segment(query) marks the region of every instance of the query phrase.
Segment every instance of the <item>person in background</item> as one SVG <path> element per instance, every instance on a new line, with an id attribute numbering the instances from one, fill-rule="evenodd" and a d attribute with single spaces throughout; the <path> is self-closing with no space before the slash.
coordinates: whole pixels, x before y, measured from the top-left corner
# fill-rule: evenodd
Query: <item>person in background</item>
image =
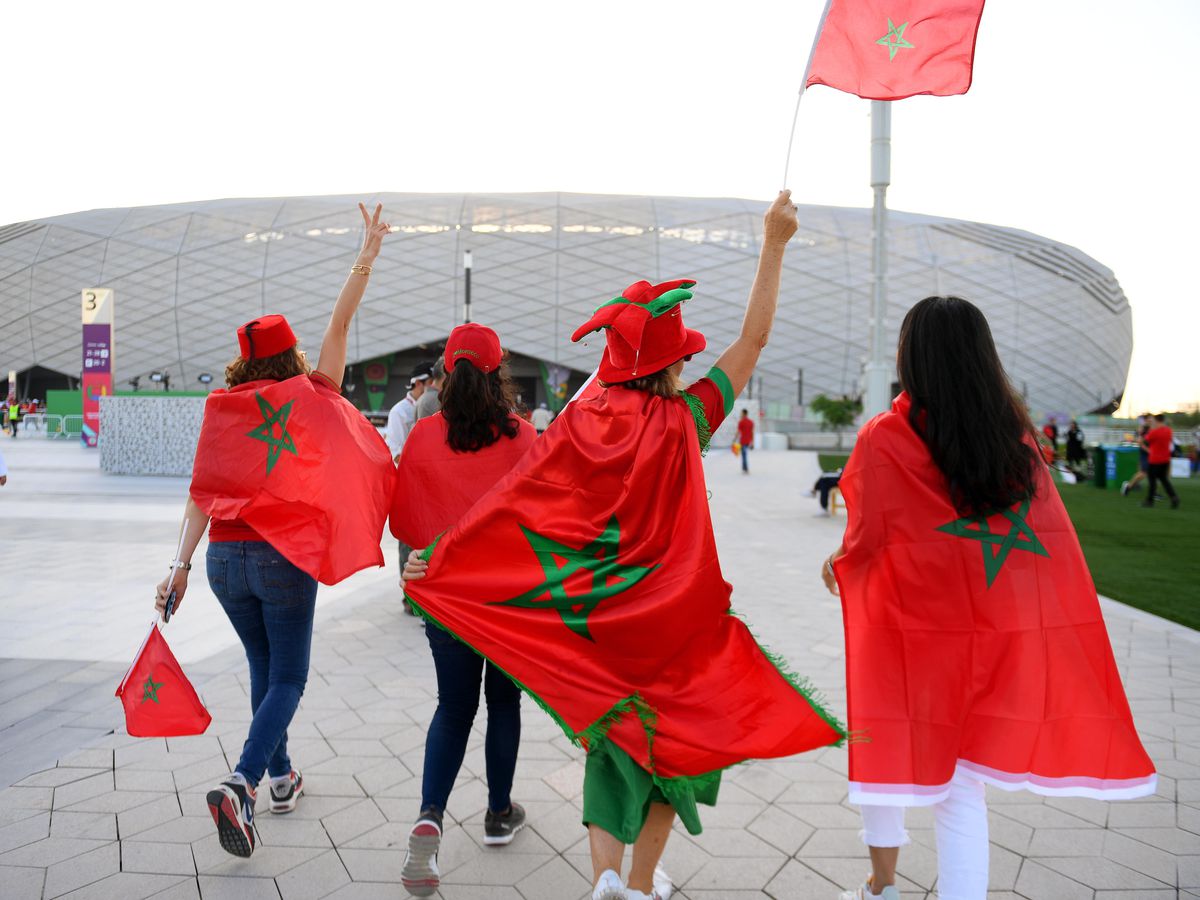
<path id="1" fill-rule="evenodd" d="M 1137 735 L 1087 565 L 1069 517 L 1034 442 L 1035 430 L 1001 363 L 986 319 L 976 306 L 958 297 L 928 297 L 911 308 L 901 324 L 896 366 L 902 391 L 889 409 L 864 424 L 840 482 L 849 518 L 842 545 L 823 563 L 820 577 L 844 607 L 849 733 L 861 736 L 848 747 L 849 802 L 861 808 L 872 873 L 860 887 L 843 892 L 840 900 L 899 899 L 895 873 L 901 847 L 908 843 L 905 808 L 930 807 L 935 826 L 938 896 L 944 900 L 987 900 L 990 839 L 984 785 L 1053 796 L 1129 799 L 1155 794 L 1156 772 Z"/>
<path id="2" fill-rule="evenodd" d="M 19 403 L 14 399 L 10 399 L 7 408 L 7 416 L 11 437 L 15 439 L 18 435 L 18 429 L 21 416 L 20 407 Z"/>
<path id="3" fill-rule="evenodd" d="M 1133 490 L 1138 489 L 1140 485 L 1148 477 L 1148 452 L 1143 442 L 1145 436 L 1151 428 L 1151 416 L 1148 412 L 1138 417 L 1139 422 L 1136 435 L 1137 439 L 1139 456 L 1139 468 L 1132 478 L 1121 485 L 1121 496 L 1126 496 Z"/>
<path id="4" fill-rule="evenodd" d="M 538 435 L 542 434 L 548 427 L 554 418 L 554 413 L 549 410 L 545 402 L 539 404 L 537 409 L 533 410 L 530 417 L 530 420 Z"/>
<path id="5" fill-rule="evenodd" d="M 443 361 L 440 357 L 433 363 L 431 378 L 426 388 L 417 401 L 415 409 L 415 422 L 437 413 L 441 409 L 440 392 L 446 380 L 446 372 Z"/>
<path id="6" fill-rule="evenodd" d="M 1159 481 L 1170 500 L 1172 510 L 1179 507 L 1180 500 L 1171 483 L 1169 472 L 1172 453 L 1173 439 L 1172 429 L 1166 425 L 1165 417 L 1162 413 L 1151 416 L 1151 426 L 1140 442 L 1147 452 L 1149 485 L 1148 496 L 1142 505 L 1146 507 L 1152 507 L 1156 499 L 1156 491 Z"/>
<path id="7" fill-rule="evenodd" d="M 1066 457 L 1068 468 L 1086 467 L 1085 437 L 1076 420 L 1072 419 L 1067 433 L 1066 448 Z"/>
<path id="8" fill-rule="evenodd" d="M 748 460 L 748 451 L 753 448 L 755 425 L 747 409 L 743 409 L 740 417 L 737 422 L 738 440 L 740 445 L 741 463 L 743 474 L 749 475 Z"/>
<path id="9" fill-rule="evenodd" d="M 416 547 L 429 546 L 513 468 L 535 441 L 534 428 L 513 414 L 514 388 L 499 340 L 494 330 L 474 322 L 456 327 L 448 339 L 443 357 L 446 380 L 440 412 L 415 424 L 402 452 L 389 520 L 394 537 Z M 488 792 L 483 841 L 488 846 L 508 845 L 525 823 L 525 811 L 510 798 L 520 739 L 520 689 L 500 670 L 432 621 L 424 624 L 436 671 L 438 705 L 426 736 L 420 812 L 411 830 L 401 876 L 404 887 L 412 896 L 431 896 L 441 883 L 438 861 L 445 811 L 465 754 L 478 706 L 482 680 L 487 706 L 487 725 L 484 747 Z"/>
<path id="10" fill-rule="evenodd" d="M 423 394 L 433 373 L 432 365 L 428 363 L 420 363 L 413 368 L 410 378 L 406 396 L 393 406 L 389 413 L 386 429 L 386 440 L 395 460 L 399 460 L 405 439 L 416 418 L 416 405 Z M 402 561 L 406 558 L 407 554 L 403 554 Z"/>
<path id="11" fill-rule="evenodd" d="M 814 484 L 810 496 L 819 496 L 821 512 L 815 515 L 819 517 L 830 517 L 829 504 L 829 499 L 831 491 L 838 486 L 843 469 L 839 468 L 834 472 L 823 472 Z"/>

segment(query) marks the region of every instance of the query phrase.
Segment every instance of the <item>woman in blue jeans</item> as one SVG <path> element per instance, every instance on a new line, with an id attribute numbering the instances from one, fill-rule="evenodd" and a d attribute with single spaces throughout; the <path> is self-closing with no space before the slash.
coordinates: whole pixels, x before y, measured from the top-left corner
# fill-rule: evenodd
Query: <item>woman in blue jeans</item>
<path id="1" fill-rule="evenodd" d="M 295 809 L 304 784 L 287 753 L 287 730 L 305 688 L 309 666 L 317 583 L 240 519 L 209 519 L 190 495 L 185 508 L 180 556 L 170 564 L 174 574 L 156 587 L 156 607 L 165 614 L 169 588 L 174 594 L 173 611 L 177 611 L 186 593 L 192 557 L 207 527 L 210 536 L 206 563 L 208 582 L 244 646 L 250 670 L 252 723 L 234 772 L 206 794 L 222 847 L 233 855 L 250 857 L 256 842 L 252 821 L 257 788 L 265 773 L 270 775 L 270 812 L 287 813 Z M 263 316 L 238 329 L 240 354 L 224 372 L 228 387 L 307 376 L 339 393 L 345 366 L 348 330 L 363 295 L 388 224 L 380 222 L 381 206 L 377 206 L 373 218 L 360 203 L 365 233 L 363 246 L 337 300 L 323 340 L 317 369 L 312 370 L 283 316 Z"/>
<path id="2" fill-rule="evenodd" d="M 411 547 L 425 548 L 452 526 L 519 461 L 536 439 L 534 427 L 513 413 L 515 393 L 497 334 L 488 327 L 472 323 L 456 327 L 449 337 L 443 356 L 447 378 L 439 394 L 441 411 L 418 421 L 407 437 L 399 462 L 390 520 L 393 535 Z M 449 795 L 461 766 L 480 698 L 481 679 L 487 706 L 485 753 L 489 799 L 484 824 L 485 845 L 508 845 L 525 823 L 524 809 L 510 798 L 520 738 L 520 691 L 508 677 L 437 625 L 425 625 L 438 682 L 438 704 L 426 740 L 420 813 L 409 835 L 408 850 L 401 874 L 404 887 L 415 896 L 431 896 L 441 883 L 437 857 Z"/>

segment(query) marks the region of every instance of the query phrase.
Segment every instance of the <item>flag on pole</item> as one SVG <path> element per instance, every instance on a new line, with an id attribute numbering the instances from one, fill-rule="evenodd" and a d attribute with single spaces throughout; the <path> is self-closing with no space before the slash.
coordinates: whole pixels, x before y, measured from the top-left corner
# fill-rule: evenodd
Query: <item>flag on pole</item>
<path id="1" fill-rule="evenodd" d="M 971 85 L 975 41 L 985 0 L 828 0 L 809 62 L 805 85 L 822 84 L 871 100 L 895 100 L 922 94 L 945 96 L 965 93 Z"/>
<path id="2" fill-rule="evenodd" d="M 139 737 L 171 737 L 202 734 L 211 722 L 211 718 L 159 630 L 157 623 L 152 623 L 148 634 L 115 694 L 121 701 L 125 712 L 127 733 Z"/>

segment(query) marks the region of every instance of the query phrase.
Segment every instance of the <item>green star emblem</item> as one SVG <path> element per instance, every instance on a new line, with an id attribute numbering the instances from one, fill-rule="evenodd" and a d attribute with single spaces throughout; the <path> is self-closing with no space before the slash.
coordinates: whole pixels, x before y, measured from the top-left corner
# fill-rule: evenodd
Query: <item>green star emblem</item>
<path id="1" fill-rule="evenodd" d="M 588 640 L 593 640 L 588 628 L 588 618 L 601 601 L 616 595 L 630 588 L 659 566 L 644 567 L 618 564 L 620 533 L 617 519 L 613 517 L 598 537 L 582 548 L 567 546 L 520 525 L 521 530 L 537 557 L 545 576 L 541 583 L 515 597 L 494 603 L 530 609 L 554 609 L 571 631 Z M 572 587 L 585 589 L 572 595 L 568 593 L 567 582 L 572 581 Z"/>
<path id="2" fill-rule="evenodd" d="M 249 431 L 246 436 L 268 444 L 267 475 L 269 476 L 284 449 L 294 455 L 299 455 L 293 439 L 287 430 L 287 424 L 294 401 L 290 400 L 278 409 L 274 409 L 266 398 L 260 393 L 256 392 L 255 397 L 264 420 L 262 424 Z M 275 435 L 278 426 L 279 436 Z"/>
<path id="3" fill-rule="evenodd" d="M 889 17 L 888 22 L 888 34 L 876 41 L 877 44 L 885 46 L 889 49 L 889 61 L 893 61 L 899 49 L 911 49 L 915 47 L 902 36 L 909 23 L 904 23 L 896 27 Z"/>
<path id="4" fill-rule="evenodd" d="M 1050 555 L 1026 520 L 1032 500 L 1028 498 L 1021 503 L 1019 510 L 1004 510 L 989 516 L 970 516 L 961 518 L 938 527 L 938 531 L 980 542 L 986 575 L 987 587 L 991 587 L 1012 550 L 1021 550 L 1045 557 Z M 1012 526 L 1004 533 L 992 532 L 987 521 L 994 516 L 1002 516 Z"/>
<path id="5" fill-rule="evenodd" d="M 143 696 L 141 703 L 143 704 L 149 700 L 157 704 L 159 703 L 157 693 L 164 683 L 158 683 L 154 682 L 151 674 L 143 684 Z"/>

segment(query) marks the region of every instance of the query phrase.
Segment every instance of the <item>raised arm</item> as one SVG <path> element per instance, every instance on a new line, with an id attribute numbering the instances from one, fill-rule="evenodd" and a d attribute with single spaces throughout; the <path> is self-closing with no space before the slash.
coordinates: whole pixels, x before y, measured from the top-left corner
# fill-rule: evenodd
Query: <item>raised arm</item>
<path id="1" fill-rule="evenodd" d="M 783 258 L 787 243 L 798 228 L 796 209 L 791 200 L 791 191 L 783 190 L 765 214 L 762 244 L 757 272 L 751 288 L 740 335 L 722 354 L 716 364 L 729 378 L 735 397 L 741 393 L 752 375 L 762 350 L 766 346 L 776 312 Z"/>
<path id="2" fill-rule="evenodd" d="M 371 267 L 378 255 L 383 236 L 389 232 L 388 224 L 379 222 L 383 204 L 377 204 L 373 217 L 369 215 L 364 205 L 359 202 L 359 207 L 364 223 L 364 237 L 362 249 L 336 301 L 322 344 L 316 371 L 336 385 L 341 386 L 346 362 L 348 333 L 354 316 L 365 292 Z"/>

